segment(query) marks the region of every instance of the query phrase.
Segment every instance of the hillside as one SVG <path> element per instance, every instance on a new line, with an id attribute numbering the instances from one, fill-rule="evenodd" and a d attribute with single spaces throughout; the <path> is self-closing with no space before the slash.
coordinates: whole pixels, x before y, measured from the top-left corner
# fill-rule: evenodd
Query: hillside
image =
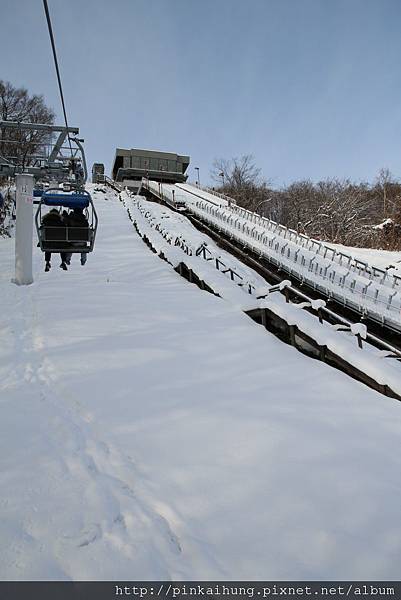
<path id="1" fill-rule="evenodd" d="M 400 480 L 401 406 L 342 374 L 293 350 L 246 317 L 235 304 L 202 291 L 186 282 L 166 263 L 153 254 L 136 233 L 124 207 L 115 194 L 93 192 L 100 222 L 96 248 L 84 268 L 74 256 L 68 273 L 59 269 L 59 257 L 53 256 L 51 272 L 45 274 L 43 256 L 34 248 L 34 285 L 20 288 L 10 283 L 13 273 L 13 239 L 0 239 L 1 346 L 0 350 L 1 452 L 0 578 L 13 580 L 202 579 L 399 579 L 401 544 L 401 485 Z"/>

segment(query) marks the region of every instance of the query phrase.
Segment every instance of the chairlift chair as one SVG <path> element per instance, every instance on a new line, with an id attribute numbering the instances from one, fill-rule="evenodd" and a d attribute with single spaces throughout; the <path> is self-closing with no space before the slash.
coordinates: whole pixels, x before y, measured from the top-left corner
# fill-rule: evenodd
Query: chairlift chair
<path id="1" fill-rule="evenodd" d="M 93 203 L 91 196 L 86 190 L 70 193 L 64 193 L 58 188 L 53 188 L 47 190 L 43 193 L 35 215 L 35 223 L 38 236 L 39 244 L 40 249 L 44 252 L 48 251 L 56 253 L 62 252 L 75 253 L 88 253 L 93 251 L 98 222 L 98 218 Z M 65 226 L 48 226 L 43 223 L 44 212 L 42 210 L 43 206 L 60 209 L 67 208 L 71 209 L 80 208 L 85 211 L 85 215 L 89 223 L 89 227 Z"/>

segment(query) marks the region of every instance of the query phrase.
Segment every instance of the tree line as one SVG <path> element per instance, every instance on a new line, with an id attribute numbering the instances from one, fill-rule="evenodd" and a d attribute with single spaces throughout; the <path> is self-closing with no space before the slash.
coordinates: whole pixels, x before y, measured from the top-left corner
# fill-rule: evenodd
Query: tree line
<path id="1" fill-rule="evenodd" d="M 216 159 L 213 164 L 211 174 L 217 185 L 214 189 L 233 198 L 243 207 L 259 213 L 301 233 L 317 239 L 351 246 L 401 250 L 401 183 L 394 178 L 388 169 L 382 169 L 373 183 L 362 182 L 356 183 L 348 179 L 330 178 L 317 182 L 306 179 L 294 182 L 279 189 L 275 189 L 261 177 L 260 171 L 251 155 L 245 155 L 240 158 L 226 159 Z"/>

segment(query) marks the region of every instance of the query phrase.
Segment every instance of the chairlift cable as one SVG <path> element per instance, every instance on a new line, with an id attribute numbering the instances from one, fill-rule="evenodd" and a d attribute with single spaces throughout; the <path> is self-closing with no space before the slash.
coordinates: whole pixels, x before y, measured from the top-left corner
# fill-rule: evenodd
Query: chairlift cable
<path id="1" fill-rule="evenodd" d="M 55 44 L 52 27 L 51 20 L 49 12 L 47 0 L 43 0 L 44 9 L 45 11 L 49 34 L 50 37 L 53 55 L 56 71 L 59 89 L 64 117 L 65 125 L 67 129 L 67 133 L 71 155 L 73 158 L 73 152 L 72 148 L 70 135 L 68 129 L 68 124 L 65 104 L 60 73 L 59 68 L 56 51 Z"/>

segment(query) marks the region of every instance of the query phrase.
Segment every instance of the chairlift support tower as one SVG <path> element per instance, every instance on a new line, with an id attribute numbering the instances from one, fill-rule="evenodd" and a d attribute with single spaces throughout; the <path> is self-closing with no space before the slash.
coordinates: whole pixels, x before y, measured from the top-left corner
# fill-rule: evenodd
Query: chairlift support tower
<path id="1" fill-rule="evenodd" d="M 13 282 L 19 285 L 28 285 L 33 283 L 32 254 L 33 234 L 33 190 L 35 180 L 47 179 L 56 183 L 68 182 L 73 189 L 82 190 L 87 179 L 87 168 L 84 150 L 82 144 L 83 140 L 78 138 L 80 128 L 34 123 L 25 123 L 9 121 L 0 121 L 0 140 L 9 144 L 18 143 L 12 140 L 3 139 L 4 131 L 41 131 L 48 132 L 50 137 L 58 134 L 55 142 L 46 145 L 52 147 L 50 152 L 29 157 L 33 164 L 27 166 L 16 163 L 11 157 L 0 156 L 0 176 L 16 177 L 16 225 L 15 248 L 15 275 Z M 83 251 L 92 251 L 97 223 L 96 213 L 96 226 L 89 230 L 90 237 L 89 244 Z M 82 170 L 76 171 L 74 175 L 75 179 L 71 179 L 71 161 L 82 164 Z M 63 154 L 63 145 L 67 137 L 71 143 L 69 156 Z"/>
<path id="2" fill-rule="evenodd" d="M 33 175 L 24 173 L 16 175 L 16 221 L 15 244 L 15 275 L 14 282 L 18 285 L 28 285 L 33 283 L 32 258 L 33 230 L 33 193 L 34 179 Z"/>
<path id="3" fill-rule="evenodd" d="M 83 171 L 83 175 L 76 183 L 76 187 L 82 187 L 87 179 L 87 168 L 85 154 L 82 144 L 84 140 L 79 138 L 79 128 L 45 124 L 33 123 L 26 123 L 10 121 L 0 121 L 0 129 L 1 135 L 0 140 L 9 144 L 18 143 L 11 140 L 3 139 L 4 132 L 8 130 L 29 131 L 38 131 L 47 132 L 51 136 L 58 134 L 56 141 L 47 145 L 52 146 L 50 153 L 36 154 L 35 156 L 29 157 L 33 164 L 29 166 L 25 166 L 15 163 L 13 159 L 9 157 L 0 156 L 0 176 L 9 176 L 13 177 L 20 173 L 28 173 L 34 176 L 36 180 L 48 177 L 59 182 L 67 180 L 70 174 L 70 170 L 67 163 L 72 160 L 82 163 Z M 68 147 L 69 157 L 62 153 L 67 136 L 71 142 L 72 154 Z"/>

